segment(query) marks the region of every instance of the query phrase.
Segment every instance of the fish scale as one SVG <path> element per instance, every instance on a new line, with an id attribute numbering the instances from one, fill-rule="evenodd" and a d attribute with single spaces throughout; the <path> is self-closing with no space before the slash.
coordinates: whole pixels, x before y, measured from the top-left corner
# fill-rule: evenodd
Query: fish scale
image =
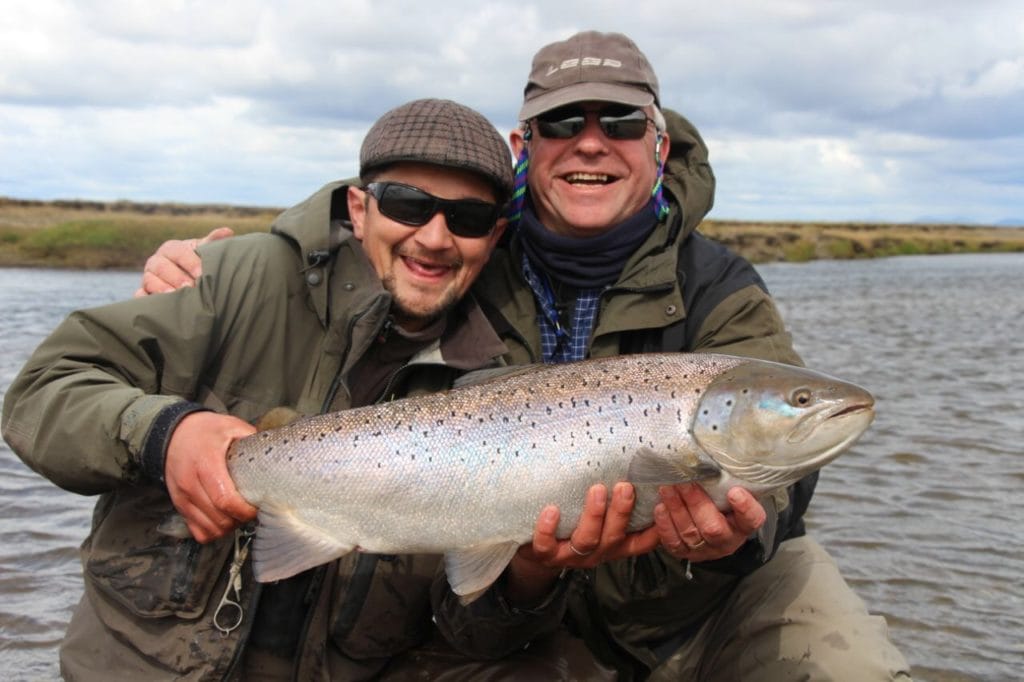
<path id="1" fill-rule="evenodd" d="M 563 511 L 557 535 L 567 537 L 578 521 L 588 489 L 596 483 L 634 482 L 638 501 L 630 527 L 650 525 L 658 485 L 714 478 L 719 486 L 740 483 L 758 492 L 757 480 L 737 481 L 720 462 L 739 462 L 750 479 L 771 463 L 764 452 L 764 429 L 785 430 L 799 421 L 814 439 L 830 434 L 805 455 L 780 437 L 771 441 L 786 451 L 787 467 L 770 472 L 773 487 L 789 484 L 838 454 L 836 442 L 846 448 L 870 423 L 872 399 L 862 388 L 809 370 L 715 354 L 662 353 L 625 356 L 530 368 L 451 391 L 310 417 L 235 442 L 227 463 L 240 494 L 259 509 L 260 524 L 253 547 L 257 579 L 276 580 L 358 549 L 383 553 L 445 553 L 450 582 L 459 594 L 473 595 L 496 578 L 519 545 L 528 541 L 541 508 L 554 503 Z M 841 430 L 824 418 L 820 426 L 806 420 L 823 413 L 840 415 L 851 405 L 861 405 L 841 418 Z M 787 402 L 798 388 L 804 387 L 818 402 L 795 408 Z M 746 451 L 757 451 L 764 461 L 746 462 Z"/>

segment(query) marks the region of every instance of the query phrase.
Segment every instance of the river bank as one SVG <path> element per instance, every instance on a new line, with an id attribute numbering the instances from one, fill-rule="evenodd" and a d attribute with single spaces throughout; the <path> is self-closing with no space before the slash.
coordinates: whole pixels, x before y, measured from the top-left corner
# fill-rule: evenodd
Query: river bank
<path id="1" fill-rule="evenodd" d="M 168 239 L 196 237 L 224 224 L 232 227 L 237 234 L 266 230 L 281 208 L 201 204 L 23 200 L 0 197 L 0 267 L 43 267 L 77 269 L 139 269 L 159 244 Z M 1024 252 L 1024 227 L 995 227 L 943 224 L 769 222 L 705 220 L 699 230 L 725 244 L 753 262 L 800 262 L 821 259 L 851 259 L 909 255 L 960 253 Z"/>

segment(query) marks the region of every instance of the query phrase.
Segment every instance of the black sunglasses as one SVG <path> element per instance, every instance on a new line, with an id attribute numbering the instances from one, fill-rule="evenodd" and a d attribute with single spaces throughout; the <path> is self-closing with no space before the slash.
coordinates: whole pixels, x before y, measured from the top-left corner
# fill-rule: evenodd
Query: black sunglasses
<path id="1" fill-rule="evenodd" d="M 458 236 L 476 238 L 488 236 L 501 214 L 501 206 L 476 199 L 463 199 L 453 200 L 438 198 L 416 187 L 396 182 L 372 182 L 364 188 L 377 200 L 379 210 L 384 216 L 406 225 L 420 227 L 430 221 L 436 213 L 443 212 L 449 231 Z"/>
<path id="2" fill-rule="evenodd" d="M 653 123 L 653 119 L 649 118 L 643 110 L 623 105 L 613 105 L 596 112 L 599 127 L 608 138 L 618 140 L 637 140 L 643 138 L 646 132 L 648 123 Z M 585 128 L 587 113 L 582 107 L 571 105 L 552 110 L 536 117 L 537 131 L 541 137 L 557 139 L 569 139 L 576 136 Z"/>

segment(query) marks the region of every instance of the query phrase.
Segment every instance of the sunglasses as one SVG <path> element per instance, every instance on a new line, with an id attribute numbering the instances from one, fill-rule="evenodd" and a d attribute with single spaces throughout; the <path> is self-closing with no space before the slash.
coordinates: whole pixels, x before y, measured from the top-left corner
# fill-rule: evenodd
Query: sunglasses
<path id="1" fill-rule="evenodd" d="M 476 199 L 463 199 L 453 200 L 438 198 L 416 187 L 396 182 L 372 182 L 364 188 L 376 199 L 380 213 L 389 218 L 405 225 L 420 227 L 426 224 L 439 212 L 443 213 L 449 231 L 457 236 L 475 238 L 488 236 L 501 214 L 501 206 Z"/>
<path id="2" fill-rule="evenodd" d="M 596 112 L 599 127 L 608 138 L 618 140 L 637 140 L 643 138 L 646 133 L 648 122 L 653 123 L 653 119 L 649 118 L 643 110 L 623 105 L 613 105 Z M 578 106 L 565 106 L 542 114 L 536 117 L 537 131 L 541 137 L 556 139 L 569 139 L 576 136 L 585 128 L 588 112 Z"/>

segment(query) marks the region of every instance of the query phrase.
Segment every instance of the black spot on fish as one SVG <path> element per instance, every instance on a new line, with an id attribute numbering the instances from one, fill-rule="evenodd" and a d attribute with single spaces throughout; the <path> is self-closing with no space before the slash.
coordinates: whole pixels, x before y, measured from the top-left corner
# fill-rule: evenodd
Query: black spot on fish
<path id="1" fill-rule="evenodd" d="M 266 448 L 264 455 L 269 455 L 273 450 L 274 449 L 273 446 L 269 446 L 271 447 Z"/>

